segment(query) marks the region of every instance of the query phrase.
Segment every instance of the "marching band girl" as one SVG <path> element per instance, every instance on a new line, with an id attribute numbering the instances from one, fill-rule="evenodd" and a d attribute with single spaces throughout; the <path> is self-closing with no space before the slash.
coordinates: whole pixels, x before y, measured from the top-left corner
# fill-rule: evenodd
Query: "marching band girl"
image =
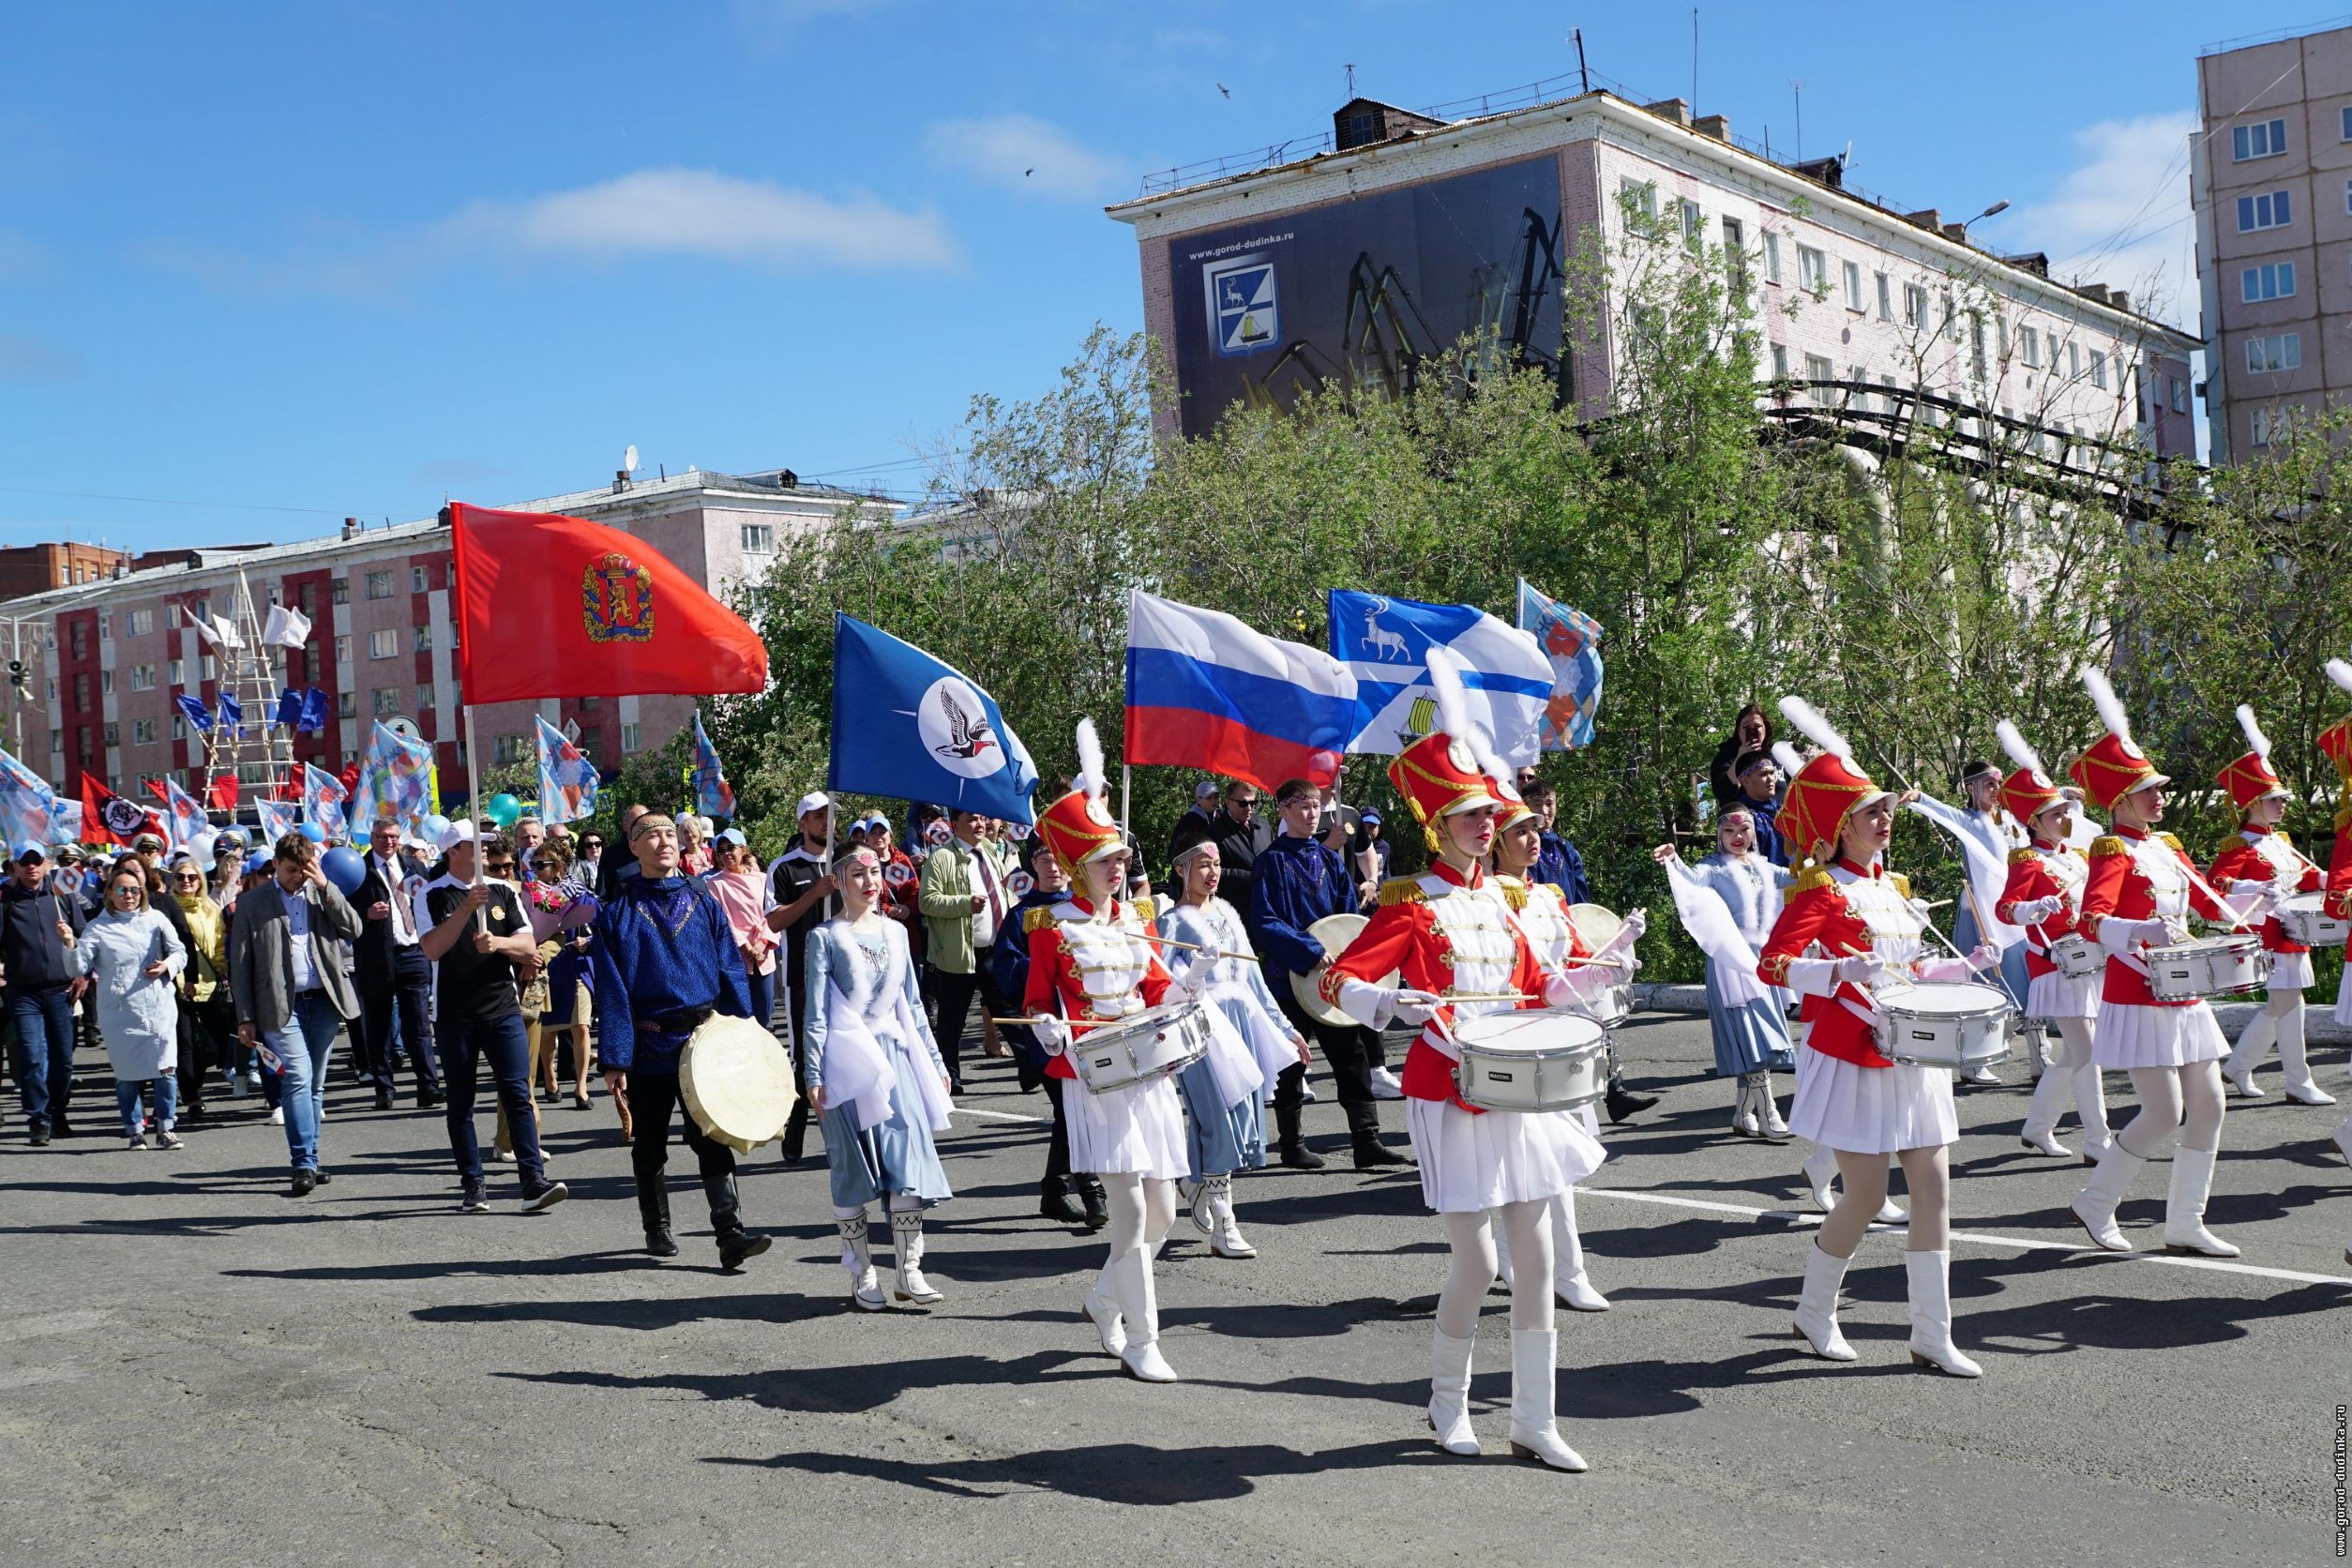
<path id="1" fill-rule="evenodd" d="M 1542 822 L 1536 813 L 1520 804 L 1507 813 L 1492 854 L 1498 881 L 1519 934 L 1527 940 L 1541 972 L 1562 979 L 1580 999 L 1590 999 L 1632 976 L 1631 950 L 1646 926 L 1646 915 L 1636 910 L 1603 953 L 1596 954 L 1570 916 L 1564 896 L 1557 884 L 1532 881 L 1532 872 L 1542 851 Z M 1576 1218 L 1573 1185 L 1549 1199 L 1555 1294 L 1565 1306 L 1583 1312 L 1606 1311 L 1611 1304 L 1590 1283 Z M 1507 1226 L 1497 1233 L 1499 1271 L 1505 1285 L 1515 1289 Z M 1587 1133 L 1598 1137 L 1597 1118 L 1590 1106 L 1577 1112 Z"/>
<path id="2" fill-rule="evenodd" d="M 1588 1465 L 1560 1436 L 1555 1422 L 1556 1362 L 1549 1200 L 1599 1167 L 1604 1152 L 1570 1112 L 1480 1111 L 1459 1099 L 1454 1024 L 1520 1004 L 1506 998 L 1529 996 L 1560 1005 L 1576 1000 L 1562 978 L 1544 974 L 1482 863 L 1493 845 L 1499 817 L 1517 803 L 1497 762 L 1474 753 L 1457 670 L 1440 649 L 1427 655 L 1440 728 L 1406 747 L 1389 767 L 1389 777 L 1425 836 L 1434 858 L 1428 873 L 1386 883 L 1365 927 L 1318 981 L 1321 998 L 1370 1029 L 1400 1020 L 1423 1026 L 1407 1053 L 1402 1078 L 1425 1199 L 1443 1216 L 1453 1260 L 1435 1312 L 1429 1421 L 1442 1447 L 1460 1455 L 1481 1452 L 1467 1411 L 1478 1306 L 1498 1271 L 1490 1214 L 1500 1210 L 1518 1264 L 1511 1308 L 1513 1383 L 1510 1440 L 1514 1455 L 1575 1472 Z M 1398 971 L 1401 988 L 1381 981 Z"/>
<path id="3" fill-rule="evenodd" d="M 1851 1256 L 1885 1198 L 1889 1154 L 1902 1163 L 1911 1199 L 1907 1252 L 1912 1361 L 1958 1377 L 1977 1378 L 1983 1369 L 1953 1345 L 1949 1289 L 1949 1147 L 1959 1137 L 1949 1070 L 1895 1063 L 1877 1050 L 1873 987 L 1891 972 L 1927 982 L 1960 981 L 1998 961 L 1990 948 L 1980 946 L 1964 959 L 1924 956 L 1924 916 L 1911 903 L 1907 882 L 1883 866 L 1896 800 L 1855 767 L 1847 743 L 1810 705 L 1791 697 L 1781 703 L 1783 714 L 1822 747 L 1793 780 L 1778 819 L 1783 831 L 1807 856 L 1757 965 L 1758 979 L 1800 992 L 1807 1033 L 1802 1048 L 1814 1056 L 1800 1078 L 1789 1123 L 1796 1134 L 1833 1152 L 1845 1189 L 1810 1247 L 1794 1329 L 1824 1360 L 1856 1361 L 1837 1324 L 1837 1292 Z"/>
<path id="4" fill-rule="evenodd" d="M 1914 791 L 1900 798 L 1901 804 L 1940 826 L 1963 844 L 1963 893 L 1953 922 L 1952 945 L 1965 952 L 1987 942 L 2002 952 L 1998 983 L 2021 1008 L 2030 983 L 2021 944 L 2013 942 L 2001 951 L 2002 932 L 1985 929 L 1985 920 L 2000 921 L 1998 913 L 1985 915 L 1978 906 L 1991 897 L 1998 883 L 1993 868 L 2004 867 L 2017 841 L 2015 832 L 2003 818 L 2000 798 L 2002 776 L 1990 761 L 1974 759 L 1964 762 L 1959 781 L 1965 807 L 1955 807 Z M 1960 1074 L 1961 1082 L 1996 1086 L 2001 1081 L 1988 1063 Z M 2035 1076 L 2042 1074 L 2041 1040 L 2029 1015 L 2027 1044 Z"/>
<path id="5" fill-rule="evenodd" d="M 1101 798 L 1106 774 L 1093 725 L 1085 719 L 1078 731 L 1082 775 L 1075 788 L 1040 815 L 1037 825 L 1075 884 L 1063 901 L 1027 916 L 1030 964 L 1024 998 L 1035 1036 L 1049 1057 L 1048 1074 L 1067 1080 L 1078 1077 L 1067 1054 L 1075 1032 L 1158 1006 L 1177 987 L 1153 948 L 1149 908 L 1122 900 L 1131 853 Z M 1164 1075 L 1096 1094 L 1077 1084 L 1063 1093 L 1072 1167 L 1096 1175 L 1104 1185 L 1109 1214 L 1108 1263 L 1082 1303 L 1107 1353 L 1118 1356 L 1129 1376 L 1156 1383 L 1178 1379 L 1158 1348 L 1158 1319 L 1152 1263 L 1174 1221 L 1177 1185 L 1190 1168 L 1184 1118 L 1174 1078 Z"/>
<path id="6" fill-rule="evenodd" d="M 2099 1003 L 2096 976 L 2068 978 L 2049 954 L 2051 942 L 2076 933 L 2088 870 L 2086 859 L 2067 843 L 2073 801 L 2058 788 L 2013 724 L 2004 718 L 1997 727 L 2005 750 L 2017 768 L 2001 783 L 2002 803 L 2028 835 L 2028 846 L 2011 852 L 2007 883 L 1996 905 L 1995 918 L 2025 927 L 2025 938 L 2017 946 L 2028 965 L 2024 1017 L 2056 1025 L 2064 1047 L 2061 1062 L 2040 1077 L 2021 1129 L 2023 1144 L 2057 1158 L 2074 1157 L 2055 1138 L 2056 1123 L 2071 1095 L 2084 1132 L 2083 1161 L 2094 1165 L 2109 1142 L 2101 1070 L 2092 1061 L 2092 1032 Z"/>
<path id="7" fill-rule="evenodd" d="M 950 1124 L 948 1071 L 925 1015 L 904 927 L 882 912 L 887 875 L 876 851 L 861 847 L 837 859 L 832 867 L 842 900 L 841 913 L 808 932 L 802 1044 L 810 1108 L 822 1116 L 834 1205 L 855 1305 L 870 1312 L 887 1304 L 870 1259 L 867 1204 L 885 1199 L 894 1235 L 896 1299 L 926 1307 L 943 1299 L 922 1274 L 924 1210 L 953 1196 L 932 1136 Z"/>
<path id="8" fill-rule="evenodd" d="M 1160 935 L 1189 946 L 1169 948 L 1165 963 L 1181 983 L 1200 971 L 1205 998 L 1231 1029 L 1213 1033 L 1210 1053 L 1175 1075 L 1189 1125 L 1191 1219 L 1219 1257 L 1245 1259 L 1258 1256 L 1236 1224 L 1232 1203 L 1232 1171 L 1264 1167 L 1267 1087 L 1283 1069 L 1309 1061 L 1308 1044 L 1286 1021 L 1268 988 L 1237 912 L 1216 894 L 1223 874 L 1218 842 L 1206 837 L 1180 852 L 1173 861 L 1182 898 L 1159 919 Z"/>
<path id="9" fill-rule="evenodd" d="M 1672 843 L 1658 845 L 1651 853 L 1678 887 L 1678 909 L 1689 896 L 1716 897 L 1730 916 L 1728 930 L 1739 942 L 1721 941 L 1707 952 L 1705 993 L 1717 1075 L 1739 1080 L 1732 1123 L 1734 1136 L 1782 1142 L 1791 1136 L 1773 1093 L 1772 1073 L 1793 1070 L 1792 1047 L 1786 1019 L 1790 996 L 1784 988 L 1761 987 L 1754 976 L 1755 962 L 1776 919 L 1791 873 L 1757 853 L 1754 817 L 1744 806 L 1735 804 L 1724 811 L 1716 825 L 1717 852 L 1691 868 Z"/>
<path id="10" fill-rule="evenodd" d="M 2321 891 L 2329 881 L 2319 867 L 2298 851 L 2279 826 L 2290 797 L 2269 764 L 2270 746 L 2250 706 L 2240 703 L 2236 713 L 2251 749 L 2223 769 L 2216 781 L 2228 792 L 2240 818 L 2239 831 L 2216 856 L 2207 875 L 2216 888 L 2236 897 L 2275 886 L 2279 897 Z M 2286 1097 L 2300 1104 L 2322 1107 L 2335 1102 L 2314 1083 L 2306 1051 L 2304 991 L 2314 979 L 2309 947 L 2287 937 L 2274 914 L 2261 925 L 2261 942 L 2269 961 L 2267 1003 L 2249 1022 L 2221 1071 L 2240 1096 L 2259 1099 L 2264 1092 L 2252 1079 L 2275 1039 L 2284 1071 Z"/>
<path id="11" fill-rule="evenodd" d="M 2115 1213 L 2141 1167 L 2179 1132 L 2179 1146 L 2173 1154 L 2164 1242 L 2166 1250 L 2231 1259 L 2240 1250 L 2211 1233 L 2203 1223 L 2224 1119 L 2224 1097 L 2219 1063 L 2228 1048 L 2208 1002 L 2164 1002 L 2153 995 L 2142 950 L 2184 942 L 2191 909 L 2211 921 L 2234 923 L 2238 915 L 2216 897 L 2173 836 L 2155 832 L 2164 811 L 2164 776 L 2133 741 L 2121 705 L 2102 672 L 2087 668 L 2082 673 L 2108 731 L 2073 762 L 2070 773 L 2093 804 L 2110 812 L 2113 832 L 2091 845 L 2082 917 L 2084 934 L 2096 936 L 2107 954 L 2092 1050 L 2098 1066 L 2128 1070 L 2143 1108 L 2111 1141 L 2093 1176 L 2070 1205 L 2095 1244 L 2111 1251 L 2134 1250 L 2115 1223 Z M 2256 896 L 2256 906 L 2267 910 L 2267 895 Z"/>
<path id="12" fill-rule="evenodd" d="M 2352 919 L 2352 715 L 2329 726 L 2317 738 L 2318 748 L 2333 762 L 2340 776 L 2340 801 L 2334 820 L 2335 835 L 2323 906 L 2324 912 L 2338 920 Z M 2333 1013 L 2338 1022 L 2352 1026 L 2352 961 L 2348 961 Z M 2333 684 L 2352 694 L 2352 664 L 2339 658 L 2327 661 L 2326 671 Z M 2352 1115 L 2348 1115 L 2332 1135 L 2348 1164 L 2352 1162 Z M 2352 1247 L 2347 1247 L 2346 1261 L 2352 1263 Z"/>

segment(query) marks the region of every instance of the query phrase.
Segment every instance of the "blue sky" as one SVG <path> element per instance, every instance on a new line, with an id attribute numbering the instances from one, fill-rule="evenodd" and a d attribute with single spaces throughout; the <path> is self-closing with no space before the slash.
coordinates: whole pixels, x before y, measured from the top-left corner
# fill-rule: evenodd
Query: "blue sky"
<path id="1" fill-rule="evenodd" d="M 71 535 L 130 546 L 307 536 L 340 520 L 424 517 L 447 494 L 492 504 L 598 484 L 633 442 L 648 466 L 772 467 L 912 490 L 917 448 L 951 436 L 971 394 L 1033 395 L 1094 324 L 1140 324 L 1135 245 L 1099 208 L 1136 193 L 1142 173 L 1326 128 L 1352 61 L 1361 92 L 1416 107 L 1573 70 L 1567 30 L 1581 23 L 1593 70 L 1656 98 L 1691 91 L 1689 8 L 1371 0 L 1145 8 L 1078 0 L 714 0 L 657 5 L 310 3 L 20 8 L 12 16 L 0 158 L 0 544 Z M 2194 55 L 2216 38 L 2319 20 L 2269 7 L 2064 7 L 1999 2 L 1967 8 L 1836 4 L 1701 7 L 1698 107 L 1780 148 L 1796 141 L 1790 79 L 1802 79 L 1805 152 L 1854 151 L 1850 179 L 1902 203 L 1964 216 L 2002 198 L 2014 207 L 1974 231 L 1985 244 L 2100 259 L 2098 277 L 2141 291 L 2160 267 L 2178 319 L 2194 318 L 2183 143 L 2194 106 Z"/>

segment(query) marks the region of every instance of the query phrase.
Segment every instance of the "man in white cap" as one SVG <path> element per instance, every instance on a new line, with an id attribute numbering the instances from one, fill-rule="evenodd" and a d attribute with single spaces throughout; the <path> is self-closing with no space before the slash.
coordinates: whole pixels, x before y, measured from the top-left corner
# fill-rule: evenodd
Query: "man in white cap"
<path id="1" fill-rule="evenodd" d="M 800 1049 L 801 1000 L 805 994 L 807 934 L 828 916 L 835 882 L 829 867 L 830 797 L 822 792 L 811 792 L 801 798 L 796 810 L 799 837 L 793 847 L 771 863 L 768 869 L 769 927 L 776 932 L 785 956 L 785 1004 L 797 1087 L 802 1093 L 792 1108 L 782 1138 L 782 1158 L 789 1166 L 802 1158 L 809 1118 Z"/>
<path id="2" fill-rule="evenodd" d="M 444 1103 L 437 1057 L 428 1020 L 432 981 L 432 966 L 424 951 L 414 900 L 424 881 L 402 854 L 402 829 L 395 820 L 382 820 L 369 831 L 365 877 L 350 900 L 361 917 L 362 931 L 354 945 L 355 975 L 361 1004 L 361 1050 L 369 1071 L 374 1074 L 377 1108 L 390 1109 L 394 1102 L 394 1025 L 416 1073 L 418 1108 L 429 1108 Z"/>

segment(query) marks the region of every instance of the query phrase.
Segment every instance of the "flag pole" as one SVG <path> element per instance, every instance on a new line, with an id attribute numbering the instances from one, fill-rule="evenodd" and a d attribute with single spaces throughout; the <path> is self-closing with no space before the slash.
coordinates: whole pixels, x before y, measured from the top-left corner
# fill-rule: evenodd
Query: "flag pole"
<path id="1" fill-rule="evenodd" d="M 1129 812 L 1131 782 L 1131 765 L 1123 761 L 1122 773 L 1122 801 L 1120 814 L 1120 823 L 1123 836 L 1130 833 L 1130 817 Z"/>
<path id="2" fill-rule="evenodd" d="M 484 796 L 483 792 L 484 774 L 480 761 L 475 706 L 470 703 L 464 705 L 463 719 L 469 781 L 470 813 L 475 831 L 473 886 L 481 887 L 485 881 L 481 840 Z M 477 931 L 487 933 L 487 905 L 476 910 Z"/>

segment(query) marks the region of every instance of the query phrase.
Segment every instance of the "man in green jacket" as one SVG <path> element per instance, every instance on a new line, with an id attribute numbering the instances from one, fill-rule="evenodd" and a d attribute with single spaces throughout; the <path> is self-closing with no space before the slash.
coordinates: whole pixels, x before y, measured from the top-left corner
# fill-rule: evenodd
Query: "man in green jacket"
<path id="1" fill-rule="evenodd" d="M 937 1035 L 947 1061 L 953 1092 L 962 1093 L 960 1061 L 963 1037 L 972 1000 L 978 993 L 988 1013 L 1005 1013 L 1010 1006 L 997 992 L 989 959 L 997 932 L 1015 904 L 994 857 L 980 844 L 985 820 L 973 812 L 957 809 L 949 811 L 951 839 L 927 856 L 921 868 L 918 903 L 928 931 L 927 963 L 937 1009 Z"/>

